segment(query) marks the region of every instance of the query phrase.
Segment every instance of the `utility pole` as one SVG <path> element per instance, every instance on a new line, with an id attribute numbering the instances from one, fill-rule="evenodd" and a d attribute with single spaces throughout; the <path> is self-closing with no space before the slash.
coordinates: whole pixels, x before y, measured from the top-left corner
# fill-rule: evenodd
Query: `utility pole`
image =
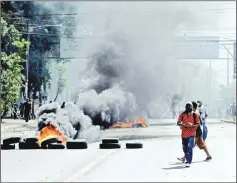
<path id="1" fill-rule="evenodd" d="M 0 106 L 2 104 L 1 94 L 2 92 L 2 84 L 1 83 L 2 79 L 1 74 L 2 76 L 2 62 L 0 59 Z M 2 123 L 2 108 L 0 107 L 0 123 Z M 0 4 L 0 11 L 1 9 L 1 2 Z M 1 10 L 0 12 L 0 18 L 1 16 Z"/>
<path id="2" fill-rule="evenodd" d="M 227 89 L 229 85 L 229 52 L 227 52 Z"/>
<path id="3" fill-rule="evenodd" d="M 29 71 L 28 73 L 29 67 L 29 58 L 30 46 L 29 46 L 26 56 L 26 73 L 25 88 L 25 98 L 28 98 L 28 84 L 29 78 L 28 80 L 28 75 Z M 27 41 L 30 42 L 30 35 L 29 24 L 29 20 L 27 20 Z"/>
<path id="4" fill-rule="evenodd" d="M 209 64 L 209 88 L 210 86 L 209 91 L 209 98 L 211 104 L 212 98 L 212 62 L 210 59 Z"/>

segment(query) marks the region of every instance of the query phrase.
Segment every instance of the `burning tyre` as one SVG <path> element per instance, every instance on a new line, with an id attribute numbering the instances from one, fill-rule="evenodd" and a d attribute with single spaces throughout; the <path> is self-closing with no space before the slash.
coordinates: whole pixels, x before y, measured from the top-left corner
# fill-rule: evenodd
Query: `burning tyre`
<path id="1" fill-rule="evenodd" d="M 66 143 L 67 149 L 87 149 L 88 147 L 87 142 L 84 140 L 77 140 L 73 141 L 69 141 Z"/>
<path id="2" fill-rule="evenodd" d="M 117 138 L 105 138 L 107 139 L 102 139 L 102 143 L 105 144 L 118 143 L 119 141 L 119 139 Z"/>
<path id="3" fill-rule="evenodd" d="M 108 143 L 104 144 L 102 143 L 99 145 L 100 149 L 120 149 L 121 147 L 121 145 L 116 143 Z"/>
<path id="4" fill-rule="evenodd" d="M 30 141 L 26 142 L 22 141 L 24 142 L 20 142 L 19 145 L 19 149 L 23 150 L 30 149 L 40 149 L 40 147 L 38 143 L 36 142 L 28 142 Z"/>
<path id="5" fill-rule="evenodd" d="M 23 142 L 28 143 L 37 143 L 38 142 L 38 138 L 33 137 L 31 138 L 27 138 L 23 139 Z"/>
<path id="6" fill-rule="evenodd" d="M 129 149 L 134 149 L 143 148 L 143 144 L 141 143 L 126 143 L 126 148 Z"/>
<path id="7" fill-rule="evenodd" d="M 49 138 L 51 139 L 44 140 L 41 144 L 41 148 L 43 149 L 47 149 L 49 145 L 49 144 L 56 143 L 62 143 L 62 141 L 57 138 Z"/>
<path id="8" fill-rule="evenodd" d="M 48 149 L 65 149 L 65 148 L 64 144 L 49 144 L 48 147 Z"/>
<path id="9" fill-rule="evenodd" d="M 132 128 L 142 128 L 144 126 L 140 123 L 133 123 L 132 126 Z"/>

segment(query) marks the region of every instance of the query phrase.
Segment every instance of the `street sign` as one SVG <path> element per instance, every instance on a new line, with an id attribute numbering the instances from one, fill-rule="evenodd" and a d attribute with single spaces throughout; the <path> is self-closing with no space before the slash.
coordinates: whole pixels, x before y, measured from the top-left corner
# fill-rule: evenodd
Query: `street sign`
<path id="1" fill-rule="evenodd" d="M 177 39 L 174 51 L 175 57 L 179 59 L 219 59 L 219 37 L 209 36 L 179 36 L 181 37 L 177 37 Z"/>

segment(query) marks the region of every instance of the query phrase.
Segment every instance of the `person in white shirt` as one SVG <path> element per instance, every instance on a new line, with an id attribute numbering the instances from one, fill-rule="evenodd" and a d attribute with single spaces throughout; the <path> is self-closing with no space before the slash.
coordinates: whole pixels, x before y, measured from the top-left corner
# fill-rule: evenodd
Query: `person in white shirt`
<path id="1" fill-rule="evenodd" d="M 198 110 L 200 115 L 202 126 L 203 124 L 203 140 L 205 141 L 207 137 L 208 131 L 206 123 L 206 120 L 208 116 L 208 112 L 206 107 L 202 104 L 202 101 L 198 101 L 197 104 L 198 102 Z"/>

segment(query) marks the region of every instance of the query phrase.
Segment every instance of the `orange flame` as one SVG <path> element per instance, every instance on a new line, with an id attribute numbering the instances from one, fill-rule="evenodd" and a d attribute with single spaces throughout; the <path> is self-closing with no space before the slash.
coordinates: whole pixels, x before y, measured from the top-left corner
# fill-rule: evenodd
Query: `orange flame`
<path id="1" fill-rule="evenodd" d="M 58 130 L 54 126 L 50 124 L 50 125 L 47 126 L 43 128 L 39 135 L 38 142 L 40 144 L 44 141 L 51 138 L 57 138 L 63 142 L 61 143 L 66 143 L 66 137 Z"/>
<path id="2" fill-rule="evenodd" d="M 145 128 L 147 127 L 147 123 L 146 123 L 145 119 L 141 118 L 137 118 L 131 122 L 130 121 L 126 122 L 118 122 L 112 125 L 110 128 L 133 128 L 133 124 L 136 123 L 140 123 L 144 129 Z"/>
<path id="3" fill-rule="evenodd" d="M 145 120 L 146 119 L 141 118 L 138 118 L 134 120 L 134 123 L 141 123 L 143 125 L 141 126 L 145 128 L 146 126 L 147 128 L 147 124 Z"/>
<path id="4" fill-rule="evenodd" d="M 130 122 L 118 122 L 114 124 L 110 127 L 113 128 L 132 128 L 132 123 Z"/>

